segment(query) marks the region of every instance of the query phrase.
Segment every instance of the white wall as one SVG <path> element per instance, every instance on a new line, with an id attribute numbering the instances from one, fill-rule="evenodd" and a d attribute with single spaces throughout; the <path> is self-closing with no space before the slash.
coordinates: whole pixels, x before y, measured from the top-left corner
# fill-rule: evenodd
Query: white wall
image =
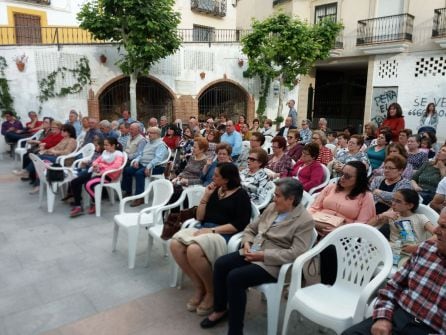
<path id="1" fill-rule="evenodd" d="M 439 138 L 439 143 L 444 141 L 446 137 L 446 93 L 445 89 L 446 81 L 446 57 L 444 51 L 429 51 L 406 54 L 402 54 L 395 56 L 376 56 L 373 77 L 373 86 L 394 86 L 398 87 L 398 96 L 397 101 L 402 106 L 406 127 L 413 129 L 417 129 L 420 117 L 429 102 L 434 102 L 440 117 L 439 125 L 437 129 L 437 135 Z M 384 72 L 390 67 L 383 64 L 392 64 L 395 75 L 385 75 Z M 385 99 L 379 102 L 384 103 Z M 372 104 L 377 103 L 372 100 Z"/>
<path id="2" fill-rule="evenodd" d="M 114 65 L 119 56 L 115 46 L 64 46 L 58 51 L 56 46 L 34 46 L 22 47 L 12 46 L 10 47 L 0 47 L 0 54 L 5 57 L 8 67 L 5 72 L 9 82 L 10 91 L 14 98 L 14 108 L 23 121 L 27 120 L 27 113 L 31 110 L 38 111 L 40 104 L 37 98 L 39 94 L 38 78 L 43 78 L 62 65 L 73 68 L 75 60 L 83 56 L 88 58 L 91 71 L 92 83 L 79 94 L 58 98 L 52 98 L 43 104 L 41 116 L 51 116 L 59 120 L 66 120 L 69 109 L 75 109 L 86 115 L 88 91 L 90 88 L 96 93 L 110 80 L 122 74 L 120 69 Z M 156 77 L 178 95 L 191 95 L 196 96 L 206 85 L 225 77 L 238 83 L 248 91 L 258 101 L 260 86 L 257 78 L 251 79 L 243 78 L 243 72 L 247 66 L 246 61 L 242 68 L 238 64 L 238 59 L 243 57 L 239 44 L 214 44 L 210 47 L 206 44 L 185 44 L 176 54 L 161 61 L 152 68 L 150 75 Z M 274 119 L 277 111 L 278 97 L 273 95 L 271 87 L 271 94 L 268 100 L 267 116 Z M 29 57 L 24 72 L 19 72 L 13 60 L 16 56 L 24 53 Z M 297 98 L 296 90 L 286 93 L 284 104 L 288 98 Z M 103 53 L 107 58 L 106 64 L 100 64 L 99 57 Z M 206 73 L 205 79 L 200 78 L 201 71 Z M 283 113 L 288 113 L 286 107 Z"/>

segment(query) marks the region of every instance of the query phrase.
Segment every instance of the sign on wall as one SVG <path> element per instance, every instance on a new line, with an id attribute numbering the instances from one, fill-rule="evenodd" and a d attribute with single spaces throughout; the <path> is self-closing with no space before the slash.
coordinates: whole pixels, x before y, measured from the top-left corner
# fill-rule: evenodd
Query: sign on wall
<path id="1" fill-rule="evenodd" d="M 387 116 L 387 110 L 388 106 L 392 103 L 397 102 L 398 96 L 398 87 L 397 86 L 393 87 L 373 87 L 372 99 L 371 120 L 379 126 Z"/>

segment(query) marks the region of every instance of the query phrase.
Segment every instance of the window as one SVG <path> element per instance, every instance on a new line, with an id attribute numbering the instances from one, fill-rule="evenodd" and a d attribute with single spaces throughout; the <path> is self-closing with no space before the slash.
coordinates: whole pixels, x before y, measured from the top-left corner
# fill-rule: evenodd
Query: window
<path id="1" fill-rule="evenodd" d="M 17 44 L 42 44 L 41 29 L 41 18 L 40 16 L 24 14 L 20 13 L 14 13 L 14 18 L 16 33 L 16 40 Z"/>
<path id="2" fill-rule="evenodd" d="M 200 42 L 207 41 L 205 42 L 210 41 L 208 42 L 214 41 L 214 28 L 212 27 L 203 26 L 197 25 L 193 25 L 193 41 Z"/>
<path id="3" fill-rule="evenodd" d="M 336 22 L 337 16 L 337 3 L 331 3 L 329 4 L 321 5 L 315 7 L 315 18 L 313 22 L 318 23 L 323 19 L 328 17 L 332 19 L 332 20 Z"/>

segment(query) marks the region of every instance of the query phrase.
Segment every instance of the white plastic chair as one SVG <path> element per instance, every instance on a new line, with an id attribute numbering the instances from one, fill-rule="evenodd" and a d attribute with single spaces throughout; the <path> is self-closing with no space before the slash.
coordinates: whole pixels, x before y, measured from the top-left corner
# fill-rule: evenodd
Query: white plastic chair
<path id="1" fill-rule="evenodd" d="M 339 334 L 351 326 L 363 320 L 367 309 L 367 304 L 371 297 L 386 279 L 392 268 L 392 253 L 388 242 L 376 228 L 360 223 L 354 223 L 345 225 L 331 232 L 313 248 L 297 258 L 293 265 L 291 285 L 284 320 L 282 335 L 286 334 L 290 315 L 293 310 L 297 310 L 300 314 L 320 325 L 332 329 Z M 317 284 L 302 288 L 302 271 L 304 264 L 325 249 L 329 245 L 334 245 L 337 253 L 337 277 L 335 282 L 332 286 L 321 284 Z"/>
<path id="2" fill-rule="evenodd" d="M 288 270 L 294 264 L 292 263 L 282 264 L 277 281 L 278 282 L 272 283 L 262 284 L 253 288 L 258 290 L 263 293 L 266 299 L 267 305 L 267 335 L 273 335 L 277 334 L 278 328 L 277 330 L 280 311 L 280 304 L 287 274 Z M 317 231 L 313 228 L 312 234 L 312 238 L 309 249 L 311 249 L 316 242 L 318 236 Z"/>
<path id="3" fill-rule="evenodd" d="M 122 187 L 121 189 L 122 172 L 127 163 L 128 158 L 127 153 L 123 152 L 123 162 L 119 168 L 107 171 L 102 174 L 100 183 L 94 187 L 95 207 L 95 212 L 97 217 L 100 217 L 101 213 L 101 209 L 102 191 L 104 187 L 107 188 L 109 198 L 112 204 L 116 203 L 115 202 L 115 196 L 113 190 L 115 190 L 117 194 L 120 201 L 122 200 Z M 116 180 L 109 182 L 105 182 L 105 177 L 110 174 L 120 172 L 119 176 Z"/>
<path id="4" fill-rule="evenodd" d="M 327 186 L 330 180 L 330 172 L 328 168 L 323 164 L 321 164 L 324 174 L 324 179 L 322 183 L 312 188 L 307 192 L 310 194 L 312 194 L 316 192 L 316 191 L 320 191 L 326 186 Z"/>
<path id="5" fill-rule="evenodd" d="M 137 195 L 124 198 L 120 202 L 119 214 L 114 216 L 114 231 L 112 245 L 112 252 L 116 251 L 116 248 L 119 231 L 121 227 L 127 230 L 128 236 L 128 268 L 134 268 L 136 255 L 137 244 L 140 226 L 150 226 L 162 219 L 154 216 L 161 214 L 157 210 L 157 209 L 167 204 L 173 193 L 173 188 L 172 183 L 167 180 L 161 179 L 150 183 L 149 187 L 142 193 Z M 153 200 L 151 206 L 143 209 L 139 212 L 127 213 L 125 211 L 125 204 L 130 201 L 142 198 L 151 193 L 149 192 L 153 192 Z"/>
<path id="6" fill-rule="evenodd" d="M 331 150 L 331 151 L 334 157 L 337 148 L 336 145 L 330 143 L 326 143 L 328 144 L 325 144 L 325 147 Z"/>
<path id="7" fill-rule="evenodd" d="M 176 287 L 181 290 L 183 278 L 183 274 L 181 270 L 174 261 L 174 265 L 172 268 L 172 274 L 171 287 Z M 228 253 L 237 251 L 239 249 L 241 240 L 242 239 L 243 231 L 242 231 L 233 235 L 228 242 L 227 249 L 228 249 Z M 257 218 L 260 214 L 260 213 L 256 206 L 251 202 L 251 219 L 250 217 L 251 222 Z M 191 227 L 200 223 L 200 222 L 194 219 L 192 219 L 187 221 L 183 224 L 182 229 L 186 228 Z"/>
<path id="8" fill-rule="evenodd" d="M 65 166 L 65 160 L 69 159 L 70 158 L 75 158 L 81 155 L 82 159 L 90 159 L 93 157 L 95 150 L 95 146 L 93 143 L 89 143 L 79 149 L 77 149 L 71 153 L 66 155 L 59 156 L 56 161 L 58 163 L 62 166 Z"/>
<path id="9" fill-rule="evenodd" d="M 270 181 L 269 181 L 265 187 L 268 187 L 268 193 L 267 193 L 265 198 L 262 203 L 258 204 L 256 204 L 252 203 L 253 206 L 257 207 L 257 208 L 259 211 L 267 207 L 272 200 L 274 196 L 275 186 L 274 182 Z"/>
<path id="10" fill-rule="evenodd" d="M 55 198 L 57 193 L 58 189 L 65 184 L 71 181 L 75 176 L 71 168 L 63 167 L 53 167 L 48 165 L 43 161 L 36 155 L 31 152 L 29 156 L 33 163 L 38 177 L 40 181 L 39 194 L 39 204 L 40 206 L 43 200 L 43 196 L 45 189 L 47 192 L 47 209 L 48 213 L 52 213 L 54 209 Z M 47 170 L 64 171 L 65 177 L 63 181 L 48 183 L 46 179 L 46 174 Z"/>
<path id="11" fill-rule="evenodd" d="M 308 192 L 304 191 L 303 190 L 303 194 L 301 202 L 304 206 L 305 208 L 309 208 L 314 201 L 315 200 L 314 196 L 309 194 Z"/>
<path id="12" fill-rule="evenodd" d="M 20 167 L 22 167 L 23 163 L 23 158 L 26 153 L 31 146 L 31 145 L 26 142 L 29 140 L 35 140 L 39 138 L 43 132 L 45 130 L 41 129 L 31 136 L 27 138 L 20 139 L 17 143 L 15 150 L 14 149 L 15 154 L 15 158 L 19 157 L 20 161 Z"/>
<path id="13" fill-rule="evenodd" d="M 157 210 L 161 213 L 155 216 L 161 219 L 161 220 L 154 223 L 154 225 L 148 228 L 148 246 L 147 251 L 146 266 L 148 266 L 153 245 L 154 240 L 160 241 L 162 243 L 165 256 L 169 256 L 168 247 L 170 241 L 168 241 L 161 239 L 161 236 L 163 228 L 163 224 L 162 213 L 165 211 L 169 211 L 173 208 L 180 207 L 180 210 L 184 209 L 184 202 L 187 198 L 189 207 L 198 206 L 199 203 L 204 193 L 205 189 L 202 185 L 194 185 L 188 187 L 184 189 L 179 199 L 174 203 L 161 207 Z M 171 286 L 175 287 L 177 282 L 178 272 L 179 269 L 173 258 L 171 256 L 171 266 L 172 282 Z"/>

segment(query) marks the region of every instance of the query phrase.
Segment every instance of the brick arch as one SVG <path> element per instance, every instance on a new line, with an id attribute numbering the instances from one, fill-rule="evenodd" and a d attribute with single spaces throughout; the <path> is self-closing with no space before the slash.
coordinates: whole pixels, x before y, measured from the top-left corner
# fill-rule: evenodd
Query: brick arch
<path id="1" fill-rule="evenodd" d="M 241 84 L 236 81 L 227 78 L 223 78 L 223 79 L 214 80 L 203 87 L 201 89 L 196 96 L 195 100 L 196 100 L 197 107 L 196 107 L 198 112 L 198 100 L 201 95 L 207 90 L 211 87 L 221 83 L 228 83 L 232 84 L 240 89 L 246 96 L 247 106 L 246 105 L 247 111 L 247 123 L 251 123 L 254 118 L 255 114 L 255 103 L 254 96 L 250 94 L 249 93 Z"/>
<path id="2" fill-rule="evenodd" d="M 89 92 L 88 103 L 88 115 L 92 117 L 99 118 L 99 98 L 104 91 L 111 85 L 116 82 L 125 78 L 129 76 L 122 74 L 112 78 L 106 82 L 100 87 L 95 94 L 91 88 Z M 175 115 L 177 110 L 177 96 L 173 90 L 159 79 L 150 75 L 146 76 L 143 76 L 155 82 L 166 90 L 170 96 L 172 100 L 173 104 L 173 115 Z"/>

